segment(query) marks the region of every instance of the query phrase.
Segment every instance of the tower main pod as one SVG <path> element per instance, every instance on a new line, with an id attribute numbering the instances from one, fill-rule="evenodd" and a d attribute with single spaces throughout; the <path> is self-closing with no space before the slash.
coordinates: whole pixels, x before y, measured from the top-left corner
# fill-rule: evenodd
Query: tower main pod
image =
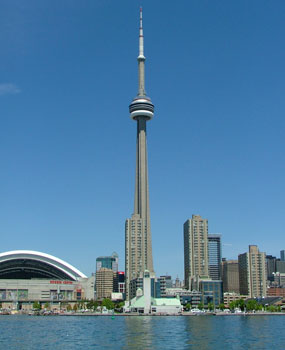
<path id="1" fill-rule="evenodd" d="M 149 197 L 148 180 L 147 148 L 146 135 L 146 122 L 153 118 L 154 111 L 154 107 L 149 97 L 146 96 L 145 87 L 145 76 L 144 72 L 145 68 L 144 43 L 142 20 L 142 9 L 140 9 L 139 49 L 138 64 L 138 94 L 133 100 L 129 107 L 130 117 L 137 122 L 136 166 L 135 189 L 134 212 L 131 218 L 126 220 L 125 227 L 125 262 L 126 284 L 126 299 L 130 300 L 130 282 L 138 277 L 142 277 L 145 270 L 149 270 L 149 272 L 153 273 L 152 247 L 150 221 Z"/>

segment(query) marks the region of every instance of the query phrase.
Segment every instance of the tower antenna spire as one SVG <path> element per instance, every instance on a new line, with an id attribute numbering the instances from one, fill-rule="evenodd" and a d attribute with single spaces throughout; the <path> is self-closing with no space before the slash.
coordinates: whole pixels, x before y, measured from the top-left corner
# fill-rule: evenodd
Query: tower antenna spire
<path id="1" fill-rule="evenodd" d="M 138 95 L 140 96 L 144 96 L 146 95 L 145 88 L 145 68 L 144 61 L 145 63 L 144 48 L 144 41 L 143 30 L 142 11 L 142 7 L 140 7 L 140 19 L 139 38 L 139 55 L 137 59 L 138 59 L 138 82 L 139 80 Z"/>
<path id="2" fill-rule="evenodd" d="M 144 54 L 144 41 L 143 30 L 142 13 L 142 7 L 140 7 L 140 20 L 139 37 L 139 54 L 138 58 L 145 59 Z"/>

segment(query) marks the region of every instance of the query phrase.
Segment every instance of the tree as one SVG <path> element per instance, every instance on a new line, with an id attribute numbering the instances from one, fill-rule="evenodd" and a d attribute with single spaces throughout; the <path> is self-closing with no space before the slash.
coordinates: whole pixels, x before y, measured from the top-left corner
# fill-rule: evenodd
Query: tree
<path id="1" fill-rule="evenodd" d="M 47 301 L 44 305 L 44 308 L 47 309 L 49 308 L 49 303 Z"/>
<path id="2" fill-rule="evenodd" d="M 73 309 L 75 311 L 79 310 L 78 309 L 78 305 L 76 304 L 74 304 Z"/>
<path id="3" fill-rule="evenodd" d="M 188 303 L 184 306 L 185 310 L 189 311 L 191 309 L 191 305 L 192 304 Z"/>
<path id="4" fill-rule="evenodd" d="M 223 311 L 224 311 L 225 307 L 224 303 L 220 303 L 222 304 L 219 304 L 219 309 Z"/>
<path id="5" fill-rule="evenodd" d="M 230 302 L 229 307 L 232 312 L 236 307 L 236 303 L 237 302 L 234 301 Z"/>
<path id="6" fill-rule="evenodd" d="M 110 299 L 106 298 L 104 300 L 103 298 L 102 304 L 101 304 L 103 308 L 104 306 L 109 310 L 114 309 L 114 304 Z"/>
<path id="7" fill-rule="evenodd" d="M 68 310 L 66 311 L 71 311 L 72 309 L 72 307 L 69 303 L 66 308 Z"/>
<path id="8" fill-rule="evenodd" d="M 125 303 L 126 302 L 123 301 L 115 303 L 115 311 L 118 312 L 122 312 L 123 308 L 125 304 Z"/>
<path id="9" fill-rule="evenodd" d="M 81 310 L 86 308 L 85 301 L 86 300 L 80 300 L 78 303 L 78 308 Z"/>
<path id="10" fill-rule="evenodd" d="M 88 310 L 94 309 L 93 308 L 93 301 L 91 300 L 87 302 L 86 306 Z"/>
<path id="11" fill-rule="evenodd" d="M 259 309 L 259 305 L 257 301 L 253 299 L 251 299 L 247 301 L 246 306 L 247 310 L 250 311 L 257 310 Z M 261 307 L 262 309 L 262 306 Z"/>
<path id="12" fill-rule="evenodd" d="M 263 310 L 263 305 L 258 303 L 257 302 L 257 306 L 256 310 L 261 311 Z"/>
<path id="13" fill-rule="evenodd" d="M 39 302 L 35 301 L 33 304 L 33 309 L 38 310 L 42 309 L 41 308 L 41 306 Z"/>
<path id="14" fill-rule="evenodd" d="M 214 309 L 214 304 L 211 302 L 209 302 L 208 305 L 208 309 L 209 311 L 213 311 Z"/>
<path id="15" fill-rule="evenodd" d="M 125 304 L 125 303 L 126 302 L 122 301 L 118 303 L 118 308 L 123 308 Z"/>
<path id="16" fill-rule="evenodd" d="M 235 301 L 234 300 L 235 306 L 234 308 L 238 308 L 243 311 L 244 311 L 245 307 L 245 301 L 243 299 L 239 299 Z"/>
<path id="17" fill-rule="evenodd" d="M 266 307 L 267 311 L 272 312 L 276 312 L 277 311 L 277 307 L 274 305 L 269 305 L 268 307 L 267 305 L 267 309 Z"/>
<path id="18" fill-rule="evenodd" d="M 92 310 L 93 310 L 97 309 L 98 305 L 98 302 L 93 300 L 89 300 L 91 301 L 88 301 L 86 305 L 87 309 Z"/>
<path id="19" fill-rule="evenodd" d="M 197 307 L 198 307 L 199 310 L 201 310 L 205 307 L 204 306 L 202 302 L 200 302 Z"/>

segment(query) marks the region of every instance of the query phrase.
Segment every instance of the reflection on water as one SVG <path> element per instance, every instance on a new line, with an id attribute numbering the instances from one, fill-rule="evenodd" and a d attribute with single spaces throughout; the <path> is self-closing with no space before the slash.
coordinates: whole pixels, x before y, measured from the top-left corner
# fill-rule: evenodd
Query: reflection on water
<path id="1" fill-rule="evenodd" d="M 149 317 L 145 316 L 127 317 L 91 317 L 87 316 L 77 317 L 67 316 L 69 317 L 0 316 L 0 349 L 19 350 L 58 350 L 121 349 L 125 350 L 140 349 L 163 350 L 167 349 L 228 350 L 246 349 L 253 350 L 271 349 L 272 344 L 280 349 L 284 348 L 285 340 L 284 328 L 285 324 L 285 316 L 264 316 L 252 317 L 238 316 L 216 317 L 207 316 L 185 317 Z"/>
<path id="2" fill-rule="evenodd" d="M 177 347 L 182 348 L 183 344 L 185 344 L 185 338 L 182 330 L 184 321 L 182 317 L 163 317 L 158 316 L 154 317 L 142 316 L 130 317 L 125 318 L 126 326 L 126 333 L 127 335 L 125 343 L 122 349 L 130 350 L 133 349 L 176 349 Z"/>
<path id="3" fill-rule="evenodd" d="M 135 317 L 125 317 L 125 331 L 128 336 L 126 337 L 125 342 L 123 349 L 134 349 L 143 348 L 147 349 L 152 347 L 152 336 L 153 338 L 152 329 L 152 318 L 145 316 L 139 316 Z"/>

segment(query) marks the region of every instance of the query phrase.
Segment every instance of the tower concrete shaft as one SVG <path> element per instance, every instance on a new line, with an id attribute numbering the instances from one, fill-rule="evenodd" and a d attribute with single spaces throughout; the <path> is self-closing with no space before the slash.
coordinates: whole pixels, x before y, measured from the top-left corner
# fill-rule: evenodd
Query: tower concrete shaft
<path id="1" fill-rule="evenodd" d="M 151 237 L 150 218 L 149 199 L 148 176 L 147 147 L 147 141 L 146 122 L 152 118 L 154 113 L 154 107 L 149 97 L 146 96 L 145 87 L 144 67 L 145 63 L 144 48 L 144 42 L 142 22 L 142 9 L 140 9 L 139 55 L 138 58 L 138 94 L 133 100 L 129 107 L 130 113 L 130 117 L 137 122 L 136 166 L 135 189 L 134 212 L 131 218 L 126 220 L 125 235 L 125 243 L 126 297 L 129 298 L 129 285 L 131 280 L 143 275 L 144 270 L 153 271 L 152 246 Z"/>

